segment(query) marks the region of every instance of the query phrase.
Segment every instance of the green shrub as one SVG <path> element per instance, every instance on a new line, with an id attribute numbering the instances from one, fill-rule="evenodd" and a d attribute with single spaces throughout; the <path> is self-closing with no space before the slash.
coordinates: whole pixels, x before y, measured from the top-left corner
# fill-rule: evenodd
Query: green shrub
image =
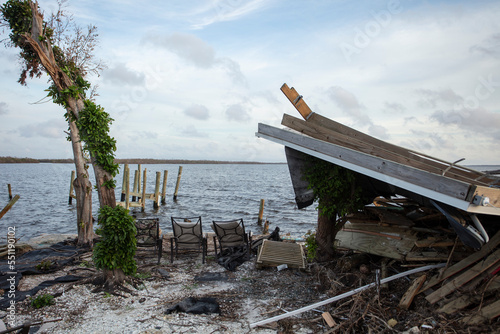
<path id="1" fill-rule="evenodd" d="M 104 269 L 111 270 L 120 269 L 127 275 L 132 275 L 136 273 L 137 267 L 134 257 L 136 250 L 136 229 L 133 217 L 129 215 L 129 210 L 117 205 L 114 209 L 108 206 L 104 206 L 99 209 L 98 223 L 99 227 L 95 232 L 103 238 L 94 246 L 93 257 L 94 263 L 97 269 Z"/>
<path id="2" fill-rule="evenodd" d="M 49 306 L 54 304 L 54 297 L 51 295 L 47 294 L 43 294 L 35 298 L 31 298 L 31 306 L 32 306 L 37 309 L 45 306 Z"/>
<path id="3" fill-rule="evenodd" d="M 305 237 L 306 242 L 305 244 L 307 260 L 312 261 L 316 258 L 318 246 L 315 233 L 310 230 L 305 234 Z"/>

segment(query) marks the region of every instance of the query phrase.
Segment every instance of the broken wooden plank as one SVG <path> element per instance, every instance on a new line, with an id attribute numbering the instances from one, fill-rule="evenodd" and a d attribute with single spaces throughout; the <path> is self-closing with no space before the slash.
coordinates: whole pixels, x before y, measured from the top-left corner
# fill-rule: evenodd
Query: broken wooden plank
<path id="1" fill-rule="evenodd" d="M 306 103 L 293 87 L 291 88 L 290 89 L 286 83 L 284 83 L 281 88 L 281 90 L 289 100 L 295 107 L 300 114 L 301 114 L 303 118 L 307 120 L 309 117 L 313 112 L 312 111 Z"/>
<path id="2" fill-rule="evenodd" d="M 367 253 L 381 256 L 402 261 L 407 253 L 413 248 L 416 237 L 408 233 L 402 232 L 404 233 L 395 236 L 402 238 L 399 240 L 385 236 L 383 236 L 342 230 L 337 233 L 335 243 L 336 247 L 351 249 Z"/>
<path id="3" fill-rule="evenodd" d="M 323 315 L 322 316 L 325 321 L 330 328 L 336 326 L 337 324 L 330 313 L 329 312 L 325 312 L 321 314 Z"/>
<path id="4" fill-rule="evenodd" d="M 436 261 L 438 262 L 443 261 L 447 261 L 448 257 L 448 254 L 444 253 L 440 253 L 433 251 L 413 251 L 409 253 L 405 256 L 405 260 L 409 262 L 414 261 L 422 261 L 426 262 L 431 261 Z"/>
<path id="5" fill-rule="evenodd" d="M 500 261 L 500 249 L 491 254 L 486 260 L 480 262 L 459 276 L 444 285 L 443 286 L 427 296 L 426 298 L 432 305 L 441 299 L 462 286 L 480 274 L 485 271 L 496 263 Z"/>
<path id="6" fill-rule="evenodd" d="M 484 245 L 479 251 L 475 252 L 463 260 L 453 265 L 446 269 L 442 275 L 437 275 L 429 280 L 424 286 L 421 292 L 425 291 L 430 288 L 436 285 L 446 279 L 458 273 L 481 259 L 493 251 L 500 243 L 500 230 L 491 238 L 489 242 Z"/>
<path id="7" fill-rule="evenodd" d="M 399 304 L 399 307 L 408 310 L 414 298 L 418 293 L 423 284 L 427 278 L 427 274 L 425 274 L 415 279 L 410 287 L 403 296 Z"/>
<path id="8" fill-rule="evenodd" d="M 500 276 L 496 276 L 489 282 L 487 284 L 486 288 L 476 292 L 473 294 L 462 295 L 446 304 L 437 311 L 441 313 L 452 314 L 462 309 L 471 306 L 469 305 L 480 303 L 484 294 L 488 295 L 495 292 L 500 290 Z"/>
<path id="9" fill-rule="evenodd" d="M 450 247 L 454 246 L 455 242 L 454 240 L 445 239 L 447 240 L 440 239 L 442 240 L 438 239 L 432 237 L 430 238 L 425 239 L 421 240 L 417 240 L 415 243 L 415 246 L 421 248 L 436 247 L 440 248 L 441 247 Z"/>
<path id="10" fill-rule="evenodd" d="M 3 209 L 1 210 L 0 215 L 0 219 L 8 212 L 17 201 L 20 197 L 19 195 L 15 195 Z"/>
<path id="11" fill-rule="evenodd" d="M 479 324 L 484 322 L 488 322 L 496 317 L 500 316 L 500 299 L 491 304 L 482 308 L 477 314 L 467 316 L 462 319 L 462 322 L 469 325 L 474 324 Z"/>
<path id="12" fill-rule="evenodd" d="M 317 153 L 321 152 L 321 159 L 355 171 L 393 185 L 439 201 L 446 204 L 453 200 L 454 205 L 458 204 L 462 207 L 467 208 L 470 203 L 462 202 L 456 203 L 456 199 L 463 201 L 468 193 L 470 185 L 464 182 L 444 177 L 411 167 L 366 154 L 297 133 L 273 127 L 259 123 L 257 136 L 281 143 L 286 143 L 286 145 L 310 155 L 318 157 Z"/>

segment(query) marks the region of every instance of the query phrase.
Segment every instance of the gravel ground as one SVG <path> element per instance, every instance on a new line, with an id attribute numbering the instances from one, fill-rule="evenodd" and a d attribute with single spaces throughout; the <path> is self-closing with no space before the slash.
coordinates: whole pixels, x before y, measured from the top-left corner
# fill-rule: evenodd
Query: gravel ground
<path id="1" fill-rule="evenodd" d="M 294 269 L 287 269 L 279 271 L 275 268 L 255 269 L 255 257 L 240 266 L 233 272 L 229 272 L 209 257 L 206 264 L 201 264 L 201 258 L 195 255 L 185 254 L 171 264 L 168 258 L 162 258 L 161 265 L 156 265 L 154 257 L 138 257 L 139 273 L 149 276 L 135 281 L 137 288 L 127 284 L 132 293 L 123 293 L 121 297 L 101 292 L 93 293 L 95 285 L 76 283 L 56 285 L 41 291 L 36 295 L 49 294 L 56 296 L 53 305 L 34 310 L 28 299 L 18 304 L 17 323 L 47 321 L 57 319 L 61 320 L 46 324 L 38 331 L 46 333 L 217 333 L 221 332 L 242 333 L 275 333 L 281 331 L 283 326 L 273 324 L 268 328 L 250 328 L 250 324 L 313 303 L 326 295 L 321 295 L 316 288 L 318 284 L 312 274 Z M 180 313 L 165 314 L 165 310 L 188 297 L 214 297 L 220 306 L 220 314 L 200 314 Z M 20 290 L 27 290 L 43 281 L 68 274 L 88 276 L 94 274 L 93 268 L 86 268 L 82 266 L 66 267 L 59 272 L 46 275 L 26 276 L 20 283 Z M 296 324 L 284 322 L 288 332 L 299 333 L 317 333 L 318 322 L 307 324 L 309 317 L 317 318 L 320 314 L 313 312 L 304 314 L 305 323 L 299 320 Z M 158 268 L 168 273 L 167 279 L 158 273 Z"/>

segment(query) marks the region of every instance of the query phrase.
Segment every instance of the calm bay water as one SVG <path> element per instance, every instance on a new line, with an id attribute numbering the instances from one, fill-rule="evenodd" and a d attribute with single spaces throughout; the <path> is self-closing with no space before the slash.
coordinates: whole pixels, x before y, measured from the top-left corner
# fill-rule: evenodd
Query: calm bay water
<path id="1" fill-rule="evenodd" d="M 264 215 L 270 222 L 270 231 L 279 226 L 283 234 L 290 233 L 297 238 L 316 226 L 317 214 L 314 206 L 304 209 L 298 210 L 294 200 L 294 195 L 287 165 L 283 164 L 244 165 L 240 164 L 184 164 L 177 201 L 172 201 L 179 165 L 142 165 L 142 170 L 147 169 L 147 193 L 154 193 L 156 172 L 160 171 L 163 183 L 163 171 L 168 170 L 166 203 L 157 210 L 153 209 L 153 202 L 148 200 L 143 214 L 140 208 L 131 208 L 131 212 L 139 217 L 159 217 L 161 226 L 164 231 L 171 231 L 170 216 L 183 217 L 202 216 L 204 232 L 212 231 L 209 226 L 212 220 L 228 220 L 238 218 L 243 218 L 246 228 L 257 234 L 260 230 L 256 223 L 258 217 L 260 198 L 265 200 Z M 0 242 L 4 241 L 8 226 L 16 226 L 16 236 L 26 241 L 43 233 L 53 234 L 76 233 L 76 199 L 71 206 L 68 202 L 71 172 L 74 168 L 74 164 L 0 164 L 0 209 L 9 202 L 7 184 L 11 184 L 13 195 L 19 194 L 20 198 L 12 208 L 0 221 L 0 238 Z M 116 199 L 120 200 L 123 164 L 117 178 Z M 93 191 L 93 205 L 94 217 L 97 217 L 98 203 L 97 191 Z M 131 185 L 137 165 L 130 165 Z M 90 168 L 92 184 L 95 184 L 92 168 Z"/>

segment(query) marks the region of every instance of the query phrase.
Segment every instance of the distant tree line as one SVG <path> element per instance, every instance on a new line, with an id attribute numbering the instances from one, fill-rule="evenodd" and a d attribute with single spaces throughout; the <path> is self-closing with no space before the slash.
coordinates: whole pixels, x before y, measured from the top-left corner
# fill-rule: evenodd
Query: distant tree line
<path id="1" fill-rule="evenodd" d="M 235 161 L 225 161 L 203 160 L 195 160 L 173 159 L 133 159 L 115 159 L 115 163 L 120 164 L 267 164 L 269 163 L 257 162 Z M 0 163 L 74 163 L 73 159 L 38 159 L 28 158 L 6 157 L 0 157 Z"/>

